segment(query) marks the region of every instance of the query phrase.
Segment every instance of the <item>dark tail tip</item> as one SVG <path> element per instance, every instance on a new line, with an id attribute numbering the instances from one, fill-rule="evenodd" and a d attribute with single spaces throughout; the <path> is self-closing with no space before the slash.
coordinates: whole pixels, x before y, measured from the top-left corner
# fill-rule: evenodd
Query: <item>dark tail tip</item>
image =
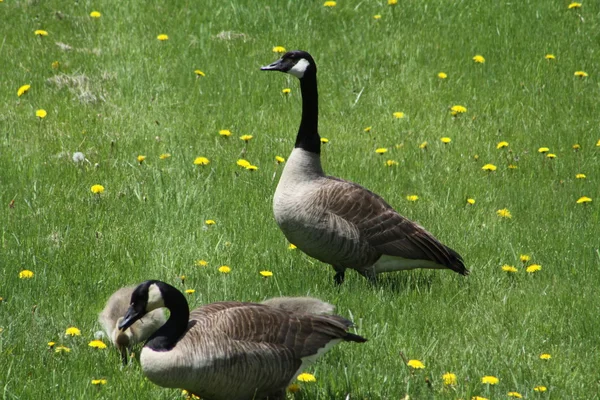
<path id="1" fill-rule="evenodd" d="M 344 338 L 345 341 L 350 341 L 359 343 L 363 343 L 367 341 L 368 339 L 365 338 L 359 335 L 358 335 L 348 332 L 346 336 Z"/>
<path id="2" fill-rule="evenodd" d="M 450 255 L 450 261 L 447 265 L 448 268 L 464 276 L 470 275 L 470 271 L 465 267 L 463 259 L 460 254 L 448 247 L 446 248 Z"/>

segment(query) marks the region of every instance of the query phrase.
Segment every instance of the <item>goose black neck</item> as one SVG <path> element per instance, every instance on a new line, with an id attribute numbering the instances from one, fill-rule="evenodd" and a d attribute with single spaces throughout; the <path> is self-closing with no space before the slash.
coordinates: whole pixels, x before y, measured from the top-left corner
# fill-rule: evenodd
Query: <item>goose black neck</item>
<path id="1" fill-rule="evenodd" d="M 296 148 L 300 148 L 313 153 L 320 154 L 320 137 L 318 131 L 318 95 L 316 73 L 307 71 L 304 77 L 300 79 L 300 83 L 302 98 L 302 117 L 295 145 Z"/>
<path id="2" fill-rule="evenodd" d="M 166 323 L 153 334 L 147 341 L 145 346 L 157 351 L 168 351 L 172 349 L 178 341 L 185 333 L 187 329 L 189 320 L 189 307 L 186 299 L 180 291 L 170 286 L 166 293 L 162 293 L 165 303 L 165 307 L 169 309 L 170 316 Z"/>

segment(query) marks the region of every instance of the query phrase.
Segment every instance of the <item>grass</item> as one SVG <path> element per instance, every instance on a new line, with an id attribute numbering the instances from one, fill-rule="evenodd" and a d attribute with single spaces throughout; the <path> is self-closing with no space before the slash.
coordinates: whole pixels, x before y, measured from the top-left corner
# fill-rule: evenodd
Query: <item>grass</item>
<path id="1" fill-rule="evenodd" d="M 157 387 L 145 379 L 137 363 L 123 371 L 116 351 L 92 349 L 87 345 L 99 328 L 97 316 L 108 296 L 120 286 L 156 278 L 197 291 L 189 297 L 191 307 L 222 300 L 256 301 L 279 295 L 312 295 L 336 304 L 338 313 L 353 319 L 368 342 L 362 345 L 341 344 L 310 369 L 318 382 L 303 384 L 298 399 L 383 398 L 503 398 L 512 390 L 528 398 L 599 398 L 598 317 L 600 198 L 599 72 L 600 4 L 590 1 L 572 10 L 565 1 L 406 1 L 392 7 L 381 1 L 340 0 L 332 10 L 317 2 L 198 2 L 18 1 L 1 2 L 3 40 L 0 45 L 0 198 L 2 221 L 0 225 L 0 390 L 5 399 L 58 398 L 180 398 L 180 392 Z M 342 288 L 334 287 L 332 269 L 288 247 L 272 217 L 271 202 L 280 169 L 273 157 L 290 153 L 300 116 L 299 85 L 293 76 L 259 72 L 259 67 L 276 60 L 273 45 L 309 50 L 319 65 L 321 135 L 331 141 L 322 147 L 325 171 L 365 185 L 462 254 L 472 273 L 467 279 L 447 271 L 415 271 L 385 275 L 375 288 L 351 272 Z M 518 257 L 527 253 L 543 270 L 528 275 Z M 401 355 L 424 362 L 424 370 L 410 371 Z M 238 158 L 246 158 L 260 169 L 251 173 L 235 165 Z M 444 387 L 441 376 L 448 371 L 457 374 L 456 386 Z M 57 354 L 46 345 L 50 341 L 70 347 L 71 353 Z M 453 105 L 464 105 L 468 112 L 453 119 L 448 110 Z M 73 152 L 82 151 L 89 160 L 77 166 L 71 159 Z M 499 377 L 498 385 L 481 384 L 484 374 Z M 81 337 L 64 337 L 69 326 L 81 328 Z M 192 165 L 198 155 L 210 158 L 208 166 Z M 23 268 L 34 271 L 33 279 L 18 279 Z M 516 275 L 501 271 L 504 263 L 518 267 Z M 558 157 L 550 159 L 536 150 L 545 146 Z M 94 183 L 106 187 L 100 196 L 89 192 Z M 496 211 L 507 207 L 513 218 L 498 218 Z M 17 88 L 30 83 L 29 93 L 17 98 Z M 486 162 L 497 166 L 495 173 L 480 170 Z M 262 279 L 259 270 L 273 270 L 273 278 Z M 108 380 L 101 388 L 89 383 L 100 377 Z M 582 195 L 594 199 L 590 204 L 575 204 Z M 219 129 L 232 130 L 231 138 L 218 137 Z M 216 271 L 221 264 L 233 268 L 228 275 Z M 486 57 L 483 65 L 471 61 L 477 53 Z M 237 138 L 245 133 L 255 137 L 246 144 Z M 47 29 L 48 37 L 34 36 L 35 29 Z M 34 114 L 42 108 L 49 114 L 41 121 Z M 88 17 L 93 9 L 103 13 L 99 20 Z M 390 150 L 381 157 L 373 151 L 381 146 Z M 590 74 L 585 79 L 573 76 L 578 69 Z M 199 258 L 209 261 L 207 268 L 194 265 Z M 509 148 L 495 149 L 499 141 L 509 141 Z M 396 110 L 406 113 L 402 120 L 391 117 Z M 538 384 L 548 387 L 544 394 L 533 391 Z M 166 42 L 155 39 L 161 32 L 170 36 Z M 384 167 L 387 159 L 398 161 L 398 166 Z M 538 358 L 543 352 L 553 355 L 547 362 Z M 412 193 L 420 197 L 415 203 L 405 200 Z M 449 75 L 444 81 L 436 77 L 441 70 Z M 196 77 L 193 70 L 201 69 L 207 76 Z M 450 137 L 452 142 L 444 146 L 439 138 Z M 162 152 L 173 156 L 160 161 Z"/>

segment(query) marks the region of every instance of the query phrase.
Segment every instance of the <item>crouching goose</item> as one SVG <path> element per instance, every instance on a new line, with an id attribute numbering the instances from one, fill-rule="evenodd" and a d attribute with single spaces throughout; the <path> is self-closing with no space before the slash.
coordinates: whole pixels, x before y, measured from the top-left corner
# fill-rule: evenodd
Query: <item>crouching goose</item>
<path id="1" fill-rule="evenodd" d="M 146 314 L 144 318 L 131 325 L 129 329 L 123 330 L 119 329 L 118 325 L 129 307 L 131 296 L 136 286 L 130 286 L 121 288 L 111 295 L 99 316 L 98 320 L 109 339 L 117 348 L 121 354 L 123 365 L 127 364 L 128 358 L 127 352 L 133 345 L 143 342 L 160 327 L 166 322 L 166 318 L 162 310 L 156 310 Z"/>
<path id="2" fill-rule="evenodd" d="M 311 297 L 275 297 L 262 302 L 260 303 L 272 307 L 279 308 L 291 312 L 313 314 L 318 315 L 331 314 L 336 309 L 333 305 Z"/>
<path id="3" fill-rule="evenodd" d="M 294 148 L 285 165 L 274 195 L 273 206 L 275 219 L 287 239 L 308 255 L 332 266 L 336 272 L 335 281 L 339 284 L 343 282 L 346 268 L 353 269 L 373 281 L 377 273 L 418 268 L 450 269 L 463 275 L 469 274 L 458 253 L 441 243 L 421 226 L 402 216 L 379 196 L 357 184 L 323 174 L 320 158 L 320 137 L 318 131 L 318 113 L 317 70 L 315 62 L 311 55 L 304 51 L 290 51 L 280 59 L 260 69 L 267 71 L 279 71 L 299 77 L 302 97 L 302 116 Z"/>
<path id="4" fill-rule="evenodd" d="M 162 307 L 169 308 L 170 316 L 166 323 L 148 339 L 139 357 L 144 374 L 153 382 L 159 386 L 184 389 L 206 400 L 234 400 L 285 399 L 285 388 L 303 369 L 339 341 L 366 342 L 365 338 L 348 332 L 351 322 L 337 315 L 316 315 L 289 312 L 283 309 L 257 303 L 231 302 L 220 302 L 202 306 L 190 312 L 186 299 L 180 291 L 165 282 L 152 280 L 140 284 L 132 293 L 129 310 L 119 325 L 119 329 L 126 329 L 147 313 Z"/>

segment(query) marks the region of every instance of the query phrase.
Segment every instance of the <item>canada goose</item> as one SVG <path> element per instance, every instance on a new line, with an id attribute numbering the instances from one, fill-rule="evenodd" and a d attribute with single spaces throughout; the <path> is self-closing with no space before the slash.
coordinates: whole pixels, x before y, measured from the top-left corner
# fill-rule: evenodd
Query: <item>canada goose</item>
<path id="1" fill-rule="evenodd" d="M 260 69 L 267 71 L 279 71 L 299 77 L 302 97 L 302 116 L 294 148 L 285 165 L 274 195 L 273 206 L 276 221 L 288 240 L 308 255 L 332 266 L 336 272 L 335 280 L 339 285 L 343 282 L 346 268 L 354 269 L 374 282 L 377 273 L 418 268 L 450 269 L 463 275 L 469 274 L 459 254 L 441 243 L 421 226 L 402 216 L 379 196 L 357 184 L 323 174 L 320 158 L 320 137 L 318 131 L 318 111 L 317 70 L 315 62 L 311 55 L 304 51 L 290 51 L 280 59 Z"/>
<path id="2" fill-rule="evenodd" d="M 152 280 L 140 284 L 132 294 L 130 307 L 119 325 L 119 329 L 126 329 L 147 313 L 162 307 L 169 308 L 170 316 L 166 323 L 148 339 L 139 357 L 144 374 L 158 386 L 184 389 L 206 400 L 217 400 L 284 399 L 286 386 L 307 366 L 339 341 L 366 342 L 365 338 L 347 331 L 352 322 L 335 315 L 314 315 L 290 312 L 263 304 L 238 302 L 221 302 L 205 305 L 190 312 L 186 299 L 180 291 L 165 282 Z"/>
<path id="3" fill-rule="evenodd" d="M 260 303 L 272 307 L 279 308 L 291 312 L 313 314 L 318 315 L 331 314 L 336 309 L 333 305 L 311 297 L 275 297 L 262 302 Z"/>
<path id="4" fill-rule="evenodd" d="M 130 302 L 131 296 L 136 286 L 130 286 L 121 288 L 111 295 L 106 304 L 98 319 L 103 328 L 110 340 L 117 348 L 121 354 L 123 364 L 126 365 L 128 360 L 127 350 L 136 344 L 144 341 L 161 326 L 166 322 L 166 318 L 162 310 L 158 310 L 148 313 L 145 317 L 129 327 L 127 330 L 120 330 L 118 326 L 127 310 Z"/>

